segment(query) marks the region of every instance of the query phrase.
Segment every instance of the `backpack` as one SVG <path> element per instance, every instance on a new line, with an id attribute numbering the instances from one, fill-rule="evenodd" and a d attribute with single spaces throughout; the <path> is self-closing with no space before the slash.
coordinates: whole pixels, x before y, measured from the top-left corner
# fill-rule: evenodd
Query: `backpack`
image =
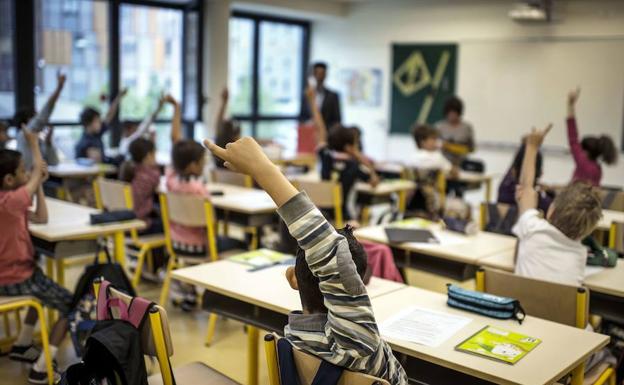
<path id="1" fill-rule="evenodd" d="M 133 297 L 129 305 L 118 298 L 111 298 L 109 290 L 112 284 L 104 279 L 100 284 L 96 308 L 97 320 L 91 334 L 87 340 L 81 362 L 69 367 L 63 375 L 61 385 L 80 385 L 84 384 L 95 385 L 147 385 L 147 374 L 141 340 L 141 330 L 149 312 L 154 303 L 141 297 Z M 118 319 L 113 319 L 112 308 L 118 309 L 119 315 Z"/>
<path id="2" fill-rule="evenodd" d="M 300 381 L 293 355 L 293 348 L 290 342 L 286 338 L 282 338 L 277 341 L 277 348 L 279 367 L 280 382 L 283 384 L 300 385 Z M 311 385 L 336 385 L 338 382 L 344 370 L 343 368 L 322 359 L 321 363 Z"/>
<path id="3" fill-rule="evenodd" d="M 590 235 L 582 240 L 583 245 L 587 247 L 588 253 L 586 264 L 589 266 L 594 266 L 609 267 L 611 268 L 616 266 L 618 261 L 619 253 L 615 250 L 605 247 L 601 245 Z"/>
<path id="4" fill-rule="evenodd" d="M 123 268 L 118 264 L 113 261 L 107 248 L 102 246 L 98 243 L 93 264 L 86 267 L 84 272 L 79 279 L 76 285 L 70 313 L 68 318 L 70 335 L 77 356 L 82 357 L 85 343 L 95 325 L 97 317 L 96 312 L 96 300 L 93 291 L 93 281 L 98 278 L 103 278 L 110 282 L 117 288 L 132 296 L 136 294 Z M 104 251 L 107 259 L 107 263 L 99 263 L 99 254 L 102 249 Z"/>

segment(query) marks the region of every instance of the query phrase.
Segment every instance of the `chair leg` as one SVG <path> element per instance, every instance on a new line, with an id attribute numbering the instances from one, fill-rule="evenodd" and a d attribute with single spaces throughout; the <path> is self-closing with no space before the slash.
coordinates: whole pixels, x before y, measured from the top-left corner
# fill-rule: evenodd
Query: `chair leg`
<path id="1" fill-rule="evenodd" d="M 54 272 L 55 258 L 47 256 L 46 259 L 46 275 L 49 277 L 53 278 L 54 276 Z M 51 325 L 53 322 L 55 318 L 54 310 L 52 308 L 48 308 L 47 311 L 47 324 Z M 41 324 L 43 325 L 45 322 Z"/>
<path id="2" fill-rule="evenodd" d="M 247 372 L 248 378 L 247 385 L 257 385 L 258 381 L 258 340 L 259 332 L 257 328 L 249 325 L 247 327 L 248 349 L 248 368 L 247 366 L 248 374 Z"/>
<path id="3" fill-rule="evenodd" d="M 12 336 L 9 319 L 8 317 L 8 313 L 4 312 L 6 313 L 3 313 L 3 324 L 5 336 L 8 338 L 11 338 Z"/>
<path id="4" fill-rule="evenodd" d="M 149 249 L 147 255 L 147 268 L 149 272 L 154 273 L 155 273 L 154 262 L 153 254 L 152 249 Z"/>
<path id="5" fill-rule="evenodd" d="M 56 268 L 57 282 L 60 286 L 64 286 L 64 277 L 65 279 L 64 270 L 64 260 L 61 258 L 57 258 L 56 260 L 55 258 Z"/>
<path id="6" fill-rule="evenodd" d="M 583 363 L 578 366 L 572 371 L 572 376 L 571 385 L 583 385 L 584 381 L 584 374 L 585 364 Z"/>
<path id="7" fill-rule="evenodd" d="M 169 292 L 170 285 L 171 279 L 171 274 L 176 262 L 175 261 L 175 256 L 170 253 L 169 261 L 168 261 L 166 273 L 161 292 L 160 299 L 160 305 L 164 307 L 166 304 Z"/>
<path id="8" fill-rule="evenodd" d="M 210 346 L 212 342 L 215 333 L 216 325 L 218 318 L 217 314 L 215 313 L 210 313 L 207 331 L 205 342 L 205 346 Z"/>
<path id="9" fill-rule="evenodd" d="M 142 270 L 143 265 L 146 254 L 149 250 L 147 245 L 144 245 L 140 250 L 138 255 L 137 258 L 137 265 L 136 265 L 134 274 L 132 280 L 132 284 L 135 289 L 137 288 L 140 281 Z"/>
<path id="10" fill-rule="evenodd" d="M 45 356 L 47 374 L 48 376 L 48 384 L 51 385 L 54 383 L 54 374 L 52 364 L 52 359 L 49 344 L 49 339 L 47 327 L 45 327 L 45 321 L 43 309 L 39 303 L 34 302 L 30 305 L 36 310 L 41 324 L 40 333 L 42 343 L 44 358 Z"/>
<path id="11" fill-rule="evenodd" d="M 21 331 L 21 322 L 20 309 L 16 309 L 14 313 L 15 317 L 16 327 L 18 336 Z"/>

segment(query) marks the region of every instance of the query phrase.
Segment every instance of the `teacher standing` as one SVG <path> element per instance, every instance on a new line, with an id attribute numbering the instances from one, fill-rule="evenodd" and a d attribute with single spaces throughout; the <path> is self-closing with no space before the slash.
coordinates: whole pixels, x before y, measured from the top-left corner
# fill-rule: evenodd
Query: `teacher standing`
<path id="1" fill-rule="evenodd" d="M 327 73 L 327 64 L 323 62 L 316 62 L 312 68 L 312 74 L 316 82 L 316 103 L 328 129 L 334 125 L 341 122 L 341 115 L 339 94 L 325 87 L 325 81 Z M 301 105 L 300 121 L 303 122 L 309 121 L 312 117 L 310 109 L 307 101 L 305 95 L 303 95 Z"/>

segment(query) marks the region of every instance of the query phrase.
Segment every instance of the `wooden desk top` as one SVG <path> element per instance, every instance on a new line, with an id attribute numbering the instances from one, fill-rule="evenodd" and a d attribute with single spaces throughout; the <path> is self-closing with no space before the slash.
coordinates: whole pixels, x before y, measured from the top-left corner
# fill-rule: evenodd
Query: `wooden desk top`
<path id="1" fill-rule="evenodd" d="M 486 267 L 493 268 L 501 270 L 510 272 L 514 272 L 515 268 L 515 263 L 514 259 L 515 255 L 515 249 L 506 251 L 478 260 L 479 265 Z"/>
<path id="2" fill-rule="evenodd" d="M 430 347 L 406 341 L 383 337 L 396 351 L 499 384 L 524 384 L 528 385 L 551 384 L 573 369 L 595 352 L 606 345 L 610 339 L 606 336 L 528 316 L 520 326 L 517 321 L 493 319 L 451 308 L 446 305 L 447 295 L 411 287 L 407 287 L 382 297 L 372 299 L 373 308 L 378 324 L 398 313 L 403 308 L 414 305 L 423 308 L 467 317 L 472 320 L 468 325 L 438 347 Z M 491 325 L 530 336 L 542 339 L 542 343 L 513 366 L 466 353 L 455 351 L 454 347 L 487 325 Z"/>
<path id="3" fill-rule="evenodd" d="M 624 261 L 620 259 L 614 268 L 605 268 L 599 272 L 585 277 L 584 281 L 584 285 L 588 287 L 591 291 L 612 295 L 617 297 L 624 298 Z"/>
<path id="4" fill-rule="evenodd" d="M 456 180 L 463 182 L 474 183 L 481 183 L 489 181 L 491 181 L 493 176 L 492 175 L 480 173 L 464 171 L 460 171 L 458 178 Z"/>
<path id="5" fill-rule="evenodd" d="M 230 297 L 284 314 L 288 314 L 293 310 L 301 310 L 301 304 L 298 292 L 290 288 L 285 277 L 286 265 L 278 265 L 252 272 L 248 271 L 251 266 L 226 260 L 221 260 L 214 262 L 173 270 L 172 278 L 201 287 Z M 404 288 L 404 284 L 373 277 L 367 288 L 370 297 L 374 298 Z"/>
<path id="6" fill-rule="evenodd" d="M 268 194 L 262 190 L 221 183 L 208 183 L 206 186 L 210 192 L 222 192 L 223 195 L 208 197 L 215 208 L 237 212 L 250 215 L 267 214 L 274 213 L 277 207 Z M 160 180 L 159 192 L 167 192 L 165 178 L 163 175 Z"/>
<path id="7" fill-rule="evenodd" d="M 108 164 L 97 164 L 90 166 L 84 166 L 72 162 L 68 163 L 61 163 L 55 166 L 49 166 L 48 169 L 50 175 L 55 177 L 64 178 L 79 178 L 96 176 L 102 174 L 107 174 L 114 173 L 118 170 L 115 166 Z"/>
<path id="8" fill-rule="evenodd" d="M 359 182 L 355 186 L 357 192 L 378 196 L 385 196 L 403 191 L 410 191 L 416 189 L 416 183 L 410 180 L 402 179 L 388 179 L 386 180 L 382 180 L 376 187 L 372 187 L 369 183 Z M 320 182 L 321 180 L 320 176 L 317 171 L 312 171 L 305 174 L 295 175 L 289 176 L 289 179 L 293 182 L 301 181 L 304 182 Z"/>
<path id="9" fill-rule="evenodd" d="M 609 230 L 613 222 L 619 222 L 624 223 L 624 212 L 622 211 L 611 210 L 603 209 L 602 212 L 603 215 L 597 226 L 598 229 L 603 230 Z"/>
<path id="10" fill-rule="evenodd" d="M 99 210 L 60 200 L 51 198 L 46 198 L 46 203 L 48 210 L 49 223 L 45 224 L 29 224 L 29 229 L 31 234 L 36 237 L 51 242 L 56 242 L 64 240 L 74 240 L 86 237 L 110 234 L 119 231 L 127 231 L 133 229 L 140 229 L 145 227 L 145 223 L 140 220 L 133 220 L 108 224 L 94 225 L 90 225 L 90 214 L 98 213 Z"/>
<path id="11" fill-rule="evenodd" d="M 392 246 L 401 249 L 468 264 L 473 265 L 478 265 L 479 260 L 495 254 L 509 251 L 514 249 L 516 244 L 516 238 L 487 232 L 480 232 L 472 236 L 467 236 L 446 230 L 437 230 L 433 227 L 431 230 L 438 238 L 442 242 L 438 244 L 412 243 L 392 244 Z M 379 243 L 390 244 L 384 230 L 384 226 L 374 226 L 357 229 L 354 233 L 357 238 Z"/>

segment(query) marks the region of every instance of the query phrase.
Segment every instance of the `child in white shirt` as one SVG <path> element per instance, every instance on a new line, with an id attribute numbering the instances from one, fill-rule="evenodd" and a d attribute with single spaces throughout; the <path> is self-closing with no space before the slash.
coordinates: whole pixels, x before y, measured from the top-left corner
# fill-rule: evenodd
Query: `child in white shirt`
<path id="1" fill-rule="evenodd" d="M 545 130 L 533 130 L 527 139 L 519 186 L 517 187 L 516 196 L 519 212 L 519 218 L 512 231 L 519 239 L 519 244 L 515 272 L 516 274 L 533 278 L 572 285 L 581 285 L 584 277 L 587 254 L 585 247 L 581 244 L 581 240 L 592 232 L 602 215 L 600 197 L 590 184 L 579 182 L 573 183 L 560 192 L 550 206 L 545 219 L 541 218 L 536 210 L 538 197 L 534 187 L 536 157 L 541 144 L 552 125 L 549 125 Z"/>
<path id="2" fill-rule="evenodd" d="M 450 172 L 452 168 L 452 164 L 443 154 L 439 145 L 439 132 L 434 128 L 425 124 L 419 124 L 414 127 L 412 132 L 417 148 L 409 157 L 405 162 L 407 166 L 421 170 L 440 170 L 446 172 Z"/>

